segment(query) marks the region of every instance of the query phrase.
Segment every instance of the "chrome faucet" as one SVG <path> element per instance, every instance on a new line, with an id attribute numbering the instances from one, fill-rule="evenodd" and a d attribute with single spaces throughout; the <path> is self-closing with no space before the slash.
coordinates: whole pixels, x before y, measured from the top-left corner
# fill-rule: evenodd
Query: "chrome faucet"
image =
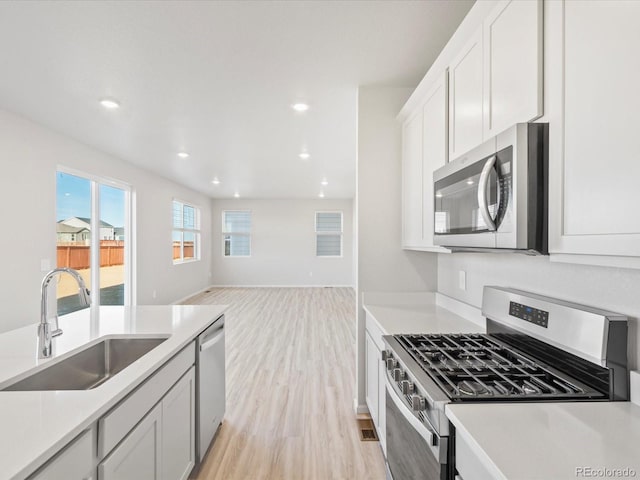
<path id="1" fill-rule="evenodd" d="M 50 323 L 48 321 L 48 287 L 54 277 L 63 273 L 68 273 L 75 279 L 78 284 L 79 289 L 78 293 L 82 306 L 90 306 L 90 293 L 81 275 L 75 270 L 64 267 L 54 269 L 45 275 L 41 285 L 41 318 L 38 327 L 38 346 L 39 358 L 50 358 L 52 354 L 52 338 L 60 335 L 64 332 L 59 328 L 57 312 L 54 318 L 55 322 L 55 328 L 52 332 Z"/>

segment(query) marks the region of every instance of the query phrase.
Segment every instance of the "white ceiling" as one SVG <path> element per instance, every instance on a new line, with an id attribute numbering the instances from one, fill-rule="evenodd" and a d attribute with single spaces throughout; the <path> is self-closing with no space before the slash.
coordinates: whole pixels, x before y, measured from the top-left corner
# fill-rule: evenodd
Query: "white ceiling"
<path id="1" fill-rule="evenodd" d="M 474 0 L 426 1 L 295 1 L 27 2 L 0 2 L 0 108 L 11 110 L 99 149 L 170 178 L 213 197 L 231 197 L 237 190 L 243 198 L 310 198 L 319 195 L 323 176 L 330 182 L 324 189 L 327 198 L 351 198 L 355 189 L 356 116 L 357 87 L 363 85 L 416 86 L 472 4 Z M 106 96 L 118 99 L 123 106 L 117 111 L 106 111 L 97 101 Z M 293 112 L 291 103 L 305 101 L 312 107 L 304 114 Z M 306 147 L 312 157 L 305 162 L 297 156 Z M 180 160 L 175 154 L 184 148 L 191 156 Z M 222 181 L 218 187 L 210 184 L 215 175 Z"/>

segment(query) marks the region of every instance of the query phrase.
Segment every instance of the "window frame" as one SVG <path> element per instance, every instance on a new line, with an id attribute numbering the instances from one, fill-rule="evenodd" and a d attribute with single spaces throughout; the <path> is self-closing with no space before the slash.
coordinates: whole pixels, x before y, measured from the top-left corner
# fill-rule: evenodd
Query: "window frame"
<path id="1" fill-rule="evenodd" d="M 222 237 L 221 246 L 221 253 L 223 258 L 250 258 L 252 255 L 252 239 L 253 219 L 252 210 L 248 209 L 226 209 L 221 211 L 221 239 Z M 234 232 L 226 231 L 225 215 L 230 212 L 245 212 L 249 214 L 250 222 L 250 227 L 249 232 Z M 225 236 L 230 235 L 244 236 L 248 237 L 249 253 L 248 255 L 226 255 L 225 242 Z"/>
<path id="2" fill-rule="evenodd" d="M 172 198 L 171 207 L 171 248 L 173 265 L 186 264 L 201 261 L 201 208 L 196 204 L 176 198 Z M 184 258 L 184 233 L 194 233 L 194 256 L 191 258 Z M 184 228 L 184 207 L 187 206 L 194 209 L 194 228 Z M 182 205 L 182 227 L 175 227 L 173 216 L 175 202 Z M 174 242 L 173 237 L 176 232 L 181 233 L 180 246 L 180 258 L 174 259 L 173 256 L 173 250 Z"/>
<path id="3" fill-rule="evenodd" d="M 341 210 L 323 210 L 314 212 L 314 229 L 315 233 L 314 240 L 314 249 L 316 258 L 343 258 L 344 254 L 344 212 Z M 318 235 L 327 236 L 339 236 L 340 240 L 340 255 L 318 255 Z M 340 214 L 340 232 L 319 232 L 317 228 L 317 222 L 318 214 L 324 214 L 322 213 Z"/>
<path id="4" fill-rule="evenodd" d="M 136 271 L 137 267 L 136 244 L 137 239 L 136 208 L 136 191 L 133 185 L 118 179 L 91 173 L 61 164 L 56 164 L 56 172 L 79 177 L 89 181 L 91 185 L 91 226 L 88 238 L 92 246 L 100 244 L 99 234 L 100 228 L 100 186 L 104 185 L 122 190 L 125 196 L 124 239 L 124 306 L 137 306 L 137 276 Z M 91 269 L 91 309 L 95 308 L 98 316 L 101 302 L 100 295 L 100 288 L 93 288 L 94 285 L 100 285 L 100 253 L 99 249 L 90 255 Z M 86 241 L 86 233 L 82 231 L 82 235 Z"/>

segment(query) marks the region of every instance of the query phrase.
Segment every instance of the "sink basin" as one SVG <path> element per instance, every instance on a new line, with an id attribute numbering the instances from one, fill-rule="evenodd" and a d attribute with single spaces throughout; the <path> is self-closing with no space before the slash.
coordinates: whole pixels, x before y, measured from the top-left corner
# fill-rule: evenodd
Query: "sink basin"
<path id="1" fill-rule="evenodd" d="M 6 391 L 35 391 L 58 390 L 87 390 L 95 388 L 101 385 L 118 373 L 166 340 L 166 336 L 161 338 L 107 338 L 65 359 L 55 363 L 1 390 Z"/>

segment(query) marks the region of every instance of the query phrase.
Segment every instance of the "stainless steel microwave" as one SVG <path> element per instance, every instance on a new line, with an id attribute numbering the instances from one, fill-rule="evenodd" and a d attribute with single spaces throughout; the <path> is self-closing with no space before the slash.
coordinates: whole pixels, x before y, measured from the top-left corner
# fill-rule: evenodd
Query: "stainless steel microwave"
<path id="1" fill-rule="evenodd" d="M 517 124 L 464 155 L 452 161 L 434 172 L 434 243 L 456 251 L 515 251 L 532 254 L 548 254 L 548 124 L 544 123 Z"/>

